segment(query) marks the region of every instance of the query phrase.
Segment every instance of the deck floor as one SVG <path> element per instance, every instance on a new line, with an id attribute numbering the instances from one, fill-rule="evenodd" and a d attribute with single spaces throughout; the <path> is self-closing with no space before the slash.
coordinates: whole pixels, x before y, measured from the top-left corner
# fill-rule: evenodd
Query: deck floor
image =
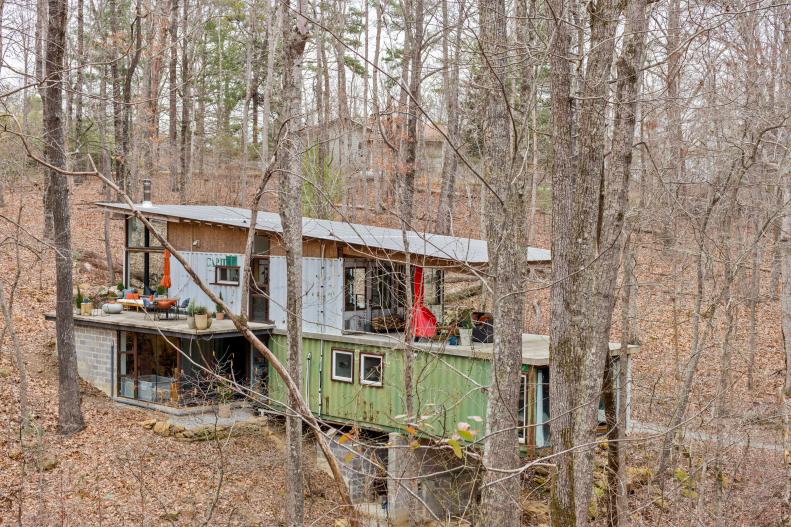
<path id="1" fill-rule="evenodd" d="M 99 314 L 89 316 L 74 314 L 75 325 L 88 325 L 111 328 L 132 330 L 136 329 L 160 331 L 164 333 L 171 333 L 191 335 L 232 334 L 240 333 L 230 319 L 219 320 L 213 319 L 210 328 L 203 330 L 192 329 L 188 327 L 186 317 L 182 313 L 177 320 L 171 315 L 169 319 L 155 317 L 153 313 L 145 313 L 141 311 L 126 310 L 119 314 Z M 272 324 L 249 322 L 249 328 L 255 332 L 262 331 L 274 328 Z M 54 313 L 49 313 L 44 317 L 49 320 L 54 320 Z"/>

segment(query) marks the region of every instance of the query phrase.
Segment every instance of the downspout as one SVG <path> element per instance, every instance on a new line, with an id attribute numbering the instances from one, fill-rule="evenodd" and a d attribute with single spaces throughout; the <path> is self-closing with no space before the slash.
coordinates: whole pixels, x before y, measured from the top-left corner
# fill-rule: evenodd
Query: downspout
<path id="1" fill-rule="evenodd" d="M 321 301 L 320 305 L 321 315 L 320 332 L 321 336 L 320 343 L 319 372 L 319 391 L 318 416 L 321 417 L 323 409 L 323 383 L 324 379 L 323 374 L 324 350 L 324 335 L 326 320 L 326 311 L 325 313 L 326 301 L 325 274 L 325 244 L 322 240 L 320 244 L 320 255 L 321 259 L 320 274 L 320 297 Z"/>

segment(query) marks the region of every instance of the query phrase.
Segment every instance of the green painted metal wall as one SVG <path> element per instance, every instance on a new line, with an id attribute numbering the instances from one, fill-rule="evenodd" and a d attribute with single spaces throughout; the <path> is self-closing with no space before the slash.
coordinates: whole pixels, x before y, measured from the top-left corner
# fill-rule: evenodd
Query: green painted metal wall
<path id="1" fill-rule="evenodd" d="M 403 417 L 405 413 L 404 364 L 404 350 L 385 347 L 376 347 L 323 340 L 303 338 L 303 376 L 301 386 L 304 395 L 308 397 L 312 411 L 326 420 L 352 424 L 367 428 L 391 431 L 404 429 Z M 486 393 L 484 388 L 489 382 L 490 362 L 484 359 L 423 352 L 417 352 L 414 374 L 416 383 L 415 405 L 423 419 L 419 425 L 420 430 L 430 435 L 447 436 L 452 434 L 460 421 L 468 422 L 483 435 L 486 407 Z M 384 356 L 383 387 L 361 385 L 359 381 L 360 353 L 376 353 Z M 331 380 L 332 349 L 341 349 L 355 352 L 353 384 Z M 283 402 L 286 395 L 284 384 L 270 368 L 269 394 L 273 400 Z M 271 350 L 284 362 L 287 354 L 285 335 L 272 335 L 269 342 Z"/>

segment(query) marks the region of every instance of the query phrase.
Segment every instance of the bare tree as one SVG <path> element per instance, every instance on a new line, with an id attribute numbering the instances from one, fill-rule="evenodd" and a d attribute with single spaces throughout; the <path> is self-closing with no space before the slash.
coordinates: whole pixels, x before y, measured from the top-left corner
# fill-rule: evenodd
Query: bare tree
<path id="1" fill-rule="evenodd" d="M 288 372 L 298 387 L 301 383 L 302 315 L 302 166 L 300 155 L 302 151 L 300 136 L 304 122 L 301 105 L 302 73 L 303 56 L 308 37 L 307 20 L 302 16 L 304 9 L 303 0 L 297 0 L 295 20 L 285 13 L 287 22 L 283 27 L 283 52 L 284 56 L 283 85 L 284 119 L 283 129 L 285 136 L 281 169 L 280 214 L 283 227 L 283 238 L 286 251 L 287 279 L 287 322 Z M 287 469 L 289 476 L 286 483 L 286 524 L 290 527 L 302 526 L 304 520 L 302 450 L 302 418 L 298 415 L 288 415 L 286 423 L 287 458 Z M 292 395 L 289 405 L 296 408 L 298 401 Z M 282 5 L 283 10 L 291 9 L 290 1 Z"/>
<path id="2" fill-rule="evenodd" d="M 47 191 L 51 197 L 49 201 L 53 216 L 56 276 L 56 335 L 59 370 L 59 429 L 63 434 L 70 435 L 83 429 L 85 425 L 81 409 L 81 401 L 75 344 L 72 299 L 72 261 L 69 188 L 66 178 L 55 170 L 49 169 Z M 49 0 L 49 9 L 46 54 L 46 75 L 43 123 L 45 146 L 45 158 L 53 167 L 65 168 L 65 137 L 62 118 L 62 86 L 67 10 L 66 0 Z"/>
<path id="3" fill-rule="evenodd" d="M 478 5 L 480 30 L 479 44 L 480 60 L 484 69 L 482 90 L 479 100 L 483 131 L 481 145 L 484 173 L 491 186 L 485 198 L 485 222 L 489 261 L 487 278 L 494 305 L 494 340 L 491 373 L 491 384 L 487 405 L 487 439 L 484 445 L 483 463 L 486 470 L 482 489 L 480 517 L 488 524 L 510 527 L 520 525 L 520 488 L 500 471 L 512 470 L 519 465 L 518 452 L 518 414 L 525 299 L 523 290 L 527 271 L 527 217 L 524 212 L 529 199 L 530 183 L 519 153 L 515 149 L 514 122 L 507 91 L 511 76 L 508 68 L 507 10 L 504 0 L 480 0 Z"/>

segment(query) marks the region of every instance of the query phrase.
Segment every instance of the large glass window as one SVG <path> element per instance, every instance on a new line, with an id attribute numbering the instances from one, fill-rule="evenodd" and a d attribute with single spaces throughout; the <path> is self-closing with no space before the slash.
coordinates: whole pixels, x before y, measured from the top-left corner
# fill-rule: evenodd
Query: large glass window
<path id="1" fill-rule="evenodd" d="M 126 273 L 125 286 L 141 290 L 144 294 L 152 294 L 163 277 L 164 267 L 163 249 L 159 241 L 145 226 L 139 219 L 129 216 L 126 222 L 127 237 L 126 250 Z M 167 222 L 159 220 L 149 220 L 154 230 L 165 238 L 167 235 Z"/>
<path id="2" fill-rule="evenodd" d="M 158 335 L 126 332 L 122 338 L 122 345 L 119 350 L 118 365 L 118 396 L 150 402 L 178 402 L 177 373 L 178 353 L 162 336 Z"/>
<path id="3" fill-rule="evenodd" d="M 441 269 L 431 268 L 424 268 L 423 273 L 424 304 L 428 306 L 437 306 L 441 305 L 443 301 L 442 296 L 442 288 L 443 273 Z"/>
<path id="4" fill-rule="evenodd" d="M 345 310 L 348 311 L 365 310 L 367 306 L 366 283 L 366 267 L 351 267 L 345 269 L 344 276 Z"/>

